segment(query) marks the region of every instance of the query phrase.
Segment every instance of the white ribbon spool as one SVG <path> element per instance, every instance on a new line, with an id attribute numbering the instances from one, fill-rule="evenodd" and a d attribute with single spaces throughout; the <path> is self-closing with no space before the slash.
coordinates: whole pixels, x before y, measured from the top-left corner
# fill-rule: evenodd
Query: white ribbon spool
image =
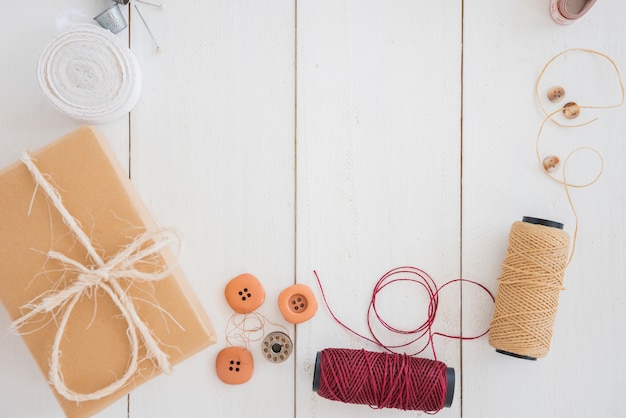
<path id="1" fill-rule="evenodd" d="M 141 88 L 141 71 L 135 56 L 115 35 L 105 29 L 89 24 L 78 24 L 59 34 L 52 39 L 41 53 L 38 64 L 38 77 L 40 86 L 47 100 L 61 112 L 72 118 L 83 122 L 96 124 L 109 122 L 119 118 L 130 111 L 138 101 Z"/>

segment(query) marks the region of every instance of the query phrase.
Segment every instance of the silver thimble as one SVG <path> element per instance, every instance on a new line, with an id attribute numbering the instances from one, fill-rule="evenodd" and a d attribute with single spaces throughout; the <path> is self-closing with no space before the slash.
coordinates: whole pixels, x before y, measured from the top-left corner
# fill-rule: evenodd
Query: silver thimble
<path id="1" fill-rule="evenodd" d="M 116 34 L 118 33 L 127 27 L 126 21 L 119 8 L 119 4 L 115 2 L 114 4 L 93 18 L 104 28 L 111 31 L 112 33 Z"/>

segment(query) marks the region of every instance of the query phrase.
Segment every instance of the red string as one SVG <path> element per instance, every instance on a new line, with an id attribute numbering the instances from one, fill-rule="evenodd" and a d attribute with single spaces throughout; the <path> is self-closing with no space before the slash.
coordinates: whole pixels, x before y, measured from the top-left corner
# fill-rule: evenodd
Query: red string
<path id="1" fill-rule="evenodd" d="M 461 340 L 471 340 L 479 338 L 487 334 L 489 329 L 478 335 L 467 337 L 460 335 L 452 335 L 440 332 L 436 332 L 432 329 L 439 304 L 439 293 L 447 286 L 456 282 L 467 282 L 483 289 L 495 303 L 495 297 L 484 285 L 471 280 L 460 278 L 451 280 L 438 287 L 430 275 L 417 267 L 407 266 L 401 266 L 393 269 L 384 274 L 378 281 L 374 287 L 367 313 L 367 325 L 371 338 L 361 334 L 345 324 L 335 315 L 328 302 L 320 278 L 315 270 L 314 273 L 325 304 L 331 315 L 336 322 L 350 332 L 392 353 L 397 353 L 394 350 L 410 346 L 427 336 L 427 339 L 423 346 L 408 356 L 415 356 L 421 353 L 430 345 L 435 360 L 437 358 L 433 340 L 434 335 Z M 410 282 L 419 284 L 425 289 L 429 297 L 429 301 L 427 310 L 428 314 L 426 320 L 414 329 L 410 330 L 405 330 L 393 327 L 383 319 L 378 310 L 376 303 L 378 294 L 386 287 L 398 282 Z M 413 336 L 407 342 L 397 345 L 387 345 L 382 342 L 373 329 L 373 317 L 386 329 L 397 334 Z"/>
<path id="2" fill-rule="evenodd" d="M 422 411 L 434 413 L 444 408 L 447 390 L 447 367 L 443 362 L 393 353 L 376 353 L 363 350 L 339 349 L 331 348 L 320 351 L 320 377 L 318 395 L 328 399 L 347 403 L 368 405 L 374 409 L 389 408 Z"/>

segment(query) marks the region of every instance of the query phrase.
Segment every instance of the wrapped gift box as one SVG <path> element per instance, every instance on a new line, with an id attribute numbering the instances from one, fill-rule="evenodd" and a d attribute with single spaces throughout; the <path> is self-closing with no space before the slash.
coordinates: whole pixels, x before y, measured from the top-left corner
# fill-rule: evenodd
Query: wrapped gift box
<path id="1" fill-rule="evenodd" d="M 158 229 L 156 223 L 144 206 L 105 138 L 91 127 L 85 126 L 59 139 L 31 155 L 37 167 L 57 190 L 67 210 L 78 222 L 104 261 L 111 258 L 143 232 Z M 49 257 L 49 251 L 56 251 L 91 268 L 87 250 L 79 243 L 48 198 L 35 184 L 32 176 L 23 162 L 18 162 L 0 172 L 0 298 L 10 317 L 15 321 L 30 310 L 23 306 L 49 291 L 60 291 L 72 284 L 77 275 L 57 260 Z M 83 293 L 72 310 L 60 343 L 60 363 L 66 387 L 76 392 L 91 393 L 109 385 L 125 373 L 131 358 L 127 322 L 111 298 L 98 286 Z M 165 247 L 148 263 L 142 267 L 146 272 L 167 267 L 167 277 L 157 281 L 140 281 L 121 278 L 118 282 L 133 304 L 139 317 L 147 326 L 173 366 L 215 342 L 215 333 L 210 321 L 187 281 L 170 248 Z M 125 395 L 134 388 L 162 372 L 146 355 L 145 345 L 140 343 L 138 369 L 128 381 L 114 393 L 98 399 L 78 402 L 64 398 L 51 386 L 67 417 L 90 417 Z M 18 330 L 45 377 L 49 376 L 52 345 L 59 327 L 61 309 L 48 313 L 39 313 Z"/>

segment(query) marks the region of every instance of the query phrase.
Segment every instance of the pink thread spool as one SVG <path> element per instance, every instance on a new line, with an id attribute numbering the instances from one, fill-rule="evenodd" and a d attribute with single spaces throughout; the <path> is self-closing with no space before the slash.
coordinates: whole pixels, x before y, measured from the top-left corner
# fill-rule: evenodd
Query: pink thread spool
<path id="1" fill-rule="evenodd" d="M 438 361 L 393 353 L 379 353 L 362 350 L 327 348 L 317 353 L 313 381 L 313 391 L 323 398 L 347 403 L 368 405 L 374 409 L 391 408 L 406 410 L 415 410 L 427 412 L 436 412 L 445 407 L 450 407 L 453 401 L 455 380 L 455 370 Z"/>

